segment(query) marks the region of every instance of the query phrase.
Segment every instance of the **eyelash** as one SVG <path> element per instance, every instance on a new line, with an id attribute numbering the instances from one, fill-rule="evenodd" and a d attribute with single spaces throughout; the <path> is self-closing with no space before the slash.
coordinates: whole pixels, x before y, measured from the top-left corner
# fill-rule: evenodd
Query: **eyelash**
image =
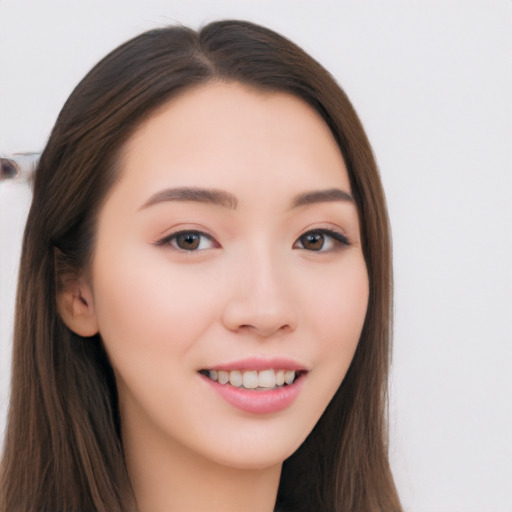
<path id="1" fill-rule="evenodd" d="M 323 241 L 322 246 L 318 249 L 307 249 L 303 246 L 298 248 L 305 250 L 308 250 L 312 252 L 329 252 L 334 251 L 341 248 L 350 246 L 350 243 L 346 236 L 339 232 L 332 229 L 322 228 L 313 229 L 306 232 L 301 235 L 294 244 L 294 248 L 302 239 L 308 236 L 314 236 L 318 235 L 323 237 Z M 331 246 L 327 249 L 324 248 L 326 238 L 331 239 Z"/>
<path id="2" fill-rule="evenodd" d="M 329 252 L 346 247 L 350 246 L 350 243 L 346 236 L 339 232 L 331 229 L 321 228 L 306 231 L 293 243 L 293 248 L 314 252 Z M 164 246 L 169 245 L 175 250 L 187 253 L 195 252 L 208 249 L 221 247 L 210 234 L 196 230 L 182 230 L 166 236 L 155 243 L 158 246 Z M 318 236 L 322 237 L 322 243 L 320 248 L 316 249 L 307 249 L 304 245 L 304 239 L 308 236 Z M 197 237 L 198 246 L 188 249 L 178 246 L 178 240 L 180 236 L 187 237 Z M 205 240 L 213 245 L 211 247 L 201 248 Z M 331 245 L 328 249 L 323 248 L 327 239 L 330 239 Z M 296 247 L 300 243 L 302 247 Z"/>
<path id="3" fill-rule="evenodd" d="M 195 252 L 198 250 L 205 250 L 205 248 L 199 248 L 201 244 L 201 239 L 205 239 L 209 242 L 211 242 L 213 246 L 209 248 L 219 247 L 219 244 L 217 244 L 213 237 L 206 233 L 196 230 L 182 230 L 168 235 L 161 239 L 157 241 L 155 245 L 159 246 L 163 246 L 170 245 L 174 249 L 178 251 L 187 252 L 185 253 Z M 184 236 L 199 237 L 199 246 L 192 249 L 185 249 L 177 245 L 177 241 L 180 236 Z"/>

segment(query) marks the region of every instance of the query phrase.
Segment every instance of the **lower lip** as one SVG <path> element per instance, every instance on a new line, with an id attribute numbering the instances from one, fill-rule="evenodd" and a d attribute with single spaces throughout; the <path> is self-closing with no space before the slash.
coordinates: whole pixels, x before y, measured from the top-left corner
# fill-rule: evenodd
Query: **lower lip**
<path id="1" fill-rule="evenodd" d="M 266 390 L 251 390 L 232 386 L 228 384 L 221 384 L 208 378 L 202 374 L 201 376 L 222 398 L 235 407 L 243 411 L 254 414 L 269 414 L 278 412 L 286 409 L 291 406 L 297 397 L 301 390 L 305 376 L 303 375 L 292 384 L 284 386 L 279 388 Z"/>

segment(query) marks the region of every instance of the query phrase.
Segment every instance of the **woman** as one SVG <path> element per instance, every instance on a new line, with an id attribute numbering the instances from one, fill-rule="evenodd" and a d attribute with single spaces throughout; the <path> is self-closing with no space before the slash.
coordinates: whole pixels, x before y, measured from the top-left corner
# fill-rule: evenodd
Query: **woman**
<path id="1" fill-rule="evenodd" d="M 327 72 L 295 45 L 271 31 L 246 22 L 226 21 L 210 24 L 197 33 L 182 27 L 153 30 L 125 43 L 102 60 L 79 84 L 62 109 L 36 173 L 33 202 L 26 227 L 17 301 L 11 405 L 4 451 L 0 508 L 4 511 L 150 511 L 163 510 L 400 511 L 387 457 L 385 407 L 391 314 L 391 254 L 385 201 L 369 143 L 349 101 Z"/>

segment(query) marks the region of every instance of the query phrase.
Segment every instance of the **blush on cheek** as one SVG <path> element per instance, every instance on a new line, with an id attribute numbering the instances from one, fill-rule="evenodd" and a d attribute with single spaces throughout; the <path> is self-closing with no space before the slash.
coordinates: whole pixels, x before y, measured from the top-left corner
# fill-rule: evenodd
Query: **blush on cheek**
<path id="1" fill-rule="evenodd" d="M 205 323 L 218 307 L 218 299 L 215 293 L 209 293 L 202 283 L 196 282 L 169 270 L 170 265 L 159 268 L 154 265 L 138 265 L 134 262 L 118 262 L 117 266 L 102 264 L 98 260 L 96 293 L 98 300 L 96 307 L 100 332 L 108 349 L 114 350 L 116 345 L 122 346 L 125 350 L 162 352 L 163 356 L 170 344 L 176 353 L 184 352 L 193 341 L 199 337 L 203 323 L 197 321 L 198 311 Z M 111 271 L 103 272 L 104 268 L 111 268 Z"/>

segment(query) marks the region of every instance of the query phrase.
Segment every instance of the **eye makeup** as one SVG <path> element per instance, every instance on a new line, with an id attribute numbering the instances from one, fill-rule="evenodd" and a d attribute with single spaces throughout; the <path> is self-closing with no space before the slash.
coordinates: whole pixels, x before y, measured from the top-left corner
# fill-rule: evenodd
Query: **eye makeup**
<path id="1" fill-rule="evenodd" d="M 324 228 L 318 228 L 309 230 L 302 234 L 294 243 L 292 248 L 316 252 L 328 252 L 350 246 L 350 242 L 345 235 L 336 230 Z M 198 230 L 180 230 L 167 235 L 153 244 L 159 247 L 168 246 L 179 251 L 192 252 L 221 247 L 219 243 L 209 234 Z"/>
<path id="2" fill-rule="evenodd" d="M 300 249 L 318 252 L 325 252 L 339 249 L 350 246 L 350 243 L 346 236 L 339 232 L 331 229 L 321 228 L 309 230 L 298 238 L 293 247 L 295 249 Z"/>
<path id="3" fill-rule="evenodd" d="M 219 245 L 212 236 L 204 232 L 197 230 L 181 230 L 172 233 L 157 241 L 155 245 L 160 247 L 169 246 L 178 251 L 191 252 L 221 247 Z"/>

